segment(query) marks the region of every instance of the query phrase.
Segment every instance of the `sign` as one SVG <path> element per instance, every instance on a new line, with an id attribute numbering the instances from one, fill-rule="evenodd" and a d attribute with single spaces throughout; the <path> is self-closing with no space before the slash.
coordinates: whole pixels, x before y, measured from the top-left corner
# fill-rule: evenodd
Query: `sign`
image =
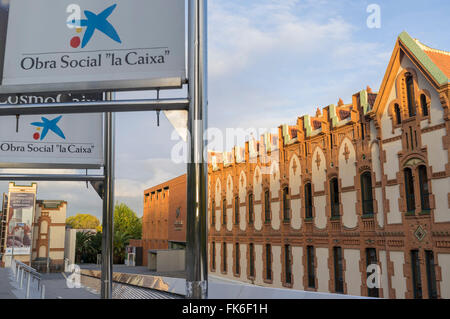
<path id="1" fill-rule="evenodd" d="M 15 0 L 0 2 L 0 93 L 49 92 L 72 91 L 145 89 L 161 87 L 181 87 L 182 81 L 186 78 L 185 55 L 185 1 L 179 0 L 57 0 Z"/>
<path id="2" fill-rule="evenodd" d="M 59 168 L 63 167 L 72 168 L 98 168 L 102 166 L 104 161 L 103 152 L 103 114 L 69 114 L 57 115 L 39 115 L 5 116 L 0 117 L 0 168 L 14 167 L 19 168 Z M 48 103 L 61 102 L 92 101 L 102 100 L 102 94 L 97 93 L 85 94 L 69 94 L 25 95 L 0 95 L 0 104 Z"/>
<path id="3" fill-rule="evenodd" d="M 11 192 L 9 194 L 8 217 L 7 228 L 6 255 L 11 255 L 14 249 L 13 255 L 31 255 L 32 243 L 32 225 L 35 207 L 35 193 L 27 193 Z"/>

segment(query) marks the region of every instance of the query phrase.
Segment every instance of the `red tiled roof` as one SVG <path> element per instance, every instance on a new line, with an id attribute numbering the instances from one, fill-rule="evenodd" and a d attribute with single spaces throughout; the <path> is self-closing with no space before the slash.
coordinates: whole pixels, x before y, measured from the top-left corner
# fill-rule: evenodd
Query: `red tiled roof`
<path id="1" fill-rule="evenodd" d="M 440 70 L 444 72 L 445 75 L 449 78 L 450 78 L 450 54 L 440 53 L 442 52 L 424 50 L 424 51 L 436 65 Z"/>

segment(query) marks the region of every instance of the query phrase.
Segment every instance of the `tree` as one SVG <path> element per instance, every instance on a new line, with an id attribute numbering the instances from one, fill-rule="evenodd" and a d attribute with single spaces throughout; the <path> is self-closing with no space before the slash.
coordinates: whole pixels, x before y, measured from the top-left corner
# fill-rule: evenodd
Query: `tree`
<path id="1" fill-rule="evenodd" d="M 125 204 L 121 202 L 121 204 L 115 206 L 114 215 L 114 230 L 122 233 L 126 233 L 130 236 L 129 239 L 141 239 L 142 235 L 142 218 L 137 217 L 136 213 Z"/>
<path id="2" fill-rule="evenodd" d="M 116 230 L 114 233 L 113 242 L 114 263 L 123 263 L 125 258 L 125 251 L 126 247 L 128 244 L 131 237 L 128 233 Z"/>
<path id="3" fill-rule="evenodd" d="M 101 225 L 97 217 L 94 216 L 89 214 L 77 214 L 77 215 L 69 217 L 66 220 L 66 224 L 74 229 L 98 229 L 96 228 Z"/>
<path id="4" fill-rule="evenodd" d="M 96 255 L 96 251 L 92 245 L 92 240 L 94 236 L 94 234 L 90 232 L 83 232 L 81 231 L 76 233 L 76 257 L 77 263 L 80 263 L 81 261 L 86 262 L 92 262 L 92 255 Z"/>

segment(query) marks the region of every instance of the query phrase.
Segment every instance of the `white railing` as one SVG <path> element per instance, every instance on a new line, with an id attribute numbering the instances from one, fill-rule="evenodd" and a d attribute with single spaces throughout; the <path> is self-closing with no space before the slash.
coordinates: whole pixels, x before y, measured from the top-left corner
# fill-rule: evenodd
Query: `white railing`
<path id="1" fill-rule="evenodd" d="M 25 298 L 29 299 L 32 292 L 36 296 L 40 296 L 41 299 L 45 299 L 45 286 L 41 282 L 41 274 L 39 273 L 33 268 L 19 261 L 13 259 L 11 265 L 11 269 L 15 280 L 18 284 L 18 289 L 24 289 L 24 279 L 26 279 L 26 287 Z"/>

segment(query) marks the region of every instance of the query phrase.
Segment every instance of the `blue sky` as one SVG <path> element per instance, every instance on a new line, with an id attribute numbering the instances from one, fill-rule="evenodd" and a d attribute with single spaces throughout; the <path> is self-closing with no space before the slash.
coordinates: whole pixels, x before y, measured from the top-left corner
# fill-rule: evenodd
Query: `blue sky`
<path id="1" fill-rule="evenodd" d="M 209 126 L 220 128 L 276 127 L 285 123 L 294 124 L 297 117 L 306 114 L 315 114 L 315 109 L 337 102 L 340 97 L 347 103 L 351 102 L 351 95 L 370 85 L 374 91 L 378 90 L 398 35 L 404 30 L 425 44 L 434 48 L 450 51 L 450 43 L 447 32 L 450 2 L 433 0 L 426 1 L 410 0 L 381 1 L 271 0 L 209 0 Z M 184 173 L 186 165 L 173 163 L 170 159 L 171 149 L 177 142 L 170 139 L 173 128 L 162 113 L 160 127 L 156 127 L 156 114 L 152 112 L 117 114 L 116 175 L 116 200 L 127 204 L 142 216 L 143 190 Z M 85 183 L 38 183 L 38 199 L 63 199 L 68 201 L 68 216 L 78 213 L 91 213 L 101 218 L 101 201 L 92 189 L 87 189 Z M 372 2 L 381 7 L 381 28 L 368 29 L 366 22 L 370 14 L 365 11 Z M 155 97 L 153 92 L 119 93 L 117 98 L 144 97 Z M 181 90 L 177 92 L 163 92 L 161 96 L 182 96 L 186 91 Z M 1 183 L 0 187 L 6 191 L 7 183 Z"/>

